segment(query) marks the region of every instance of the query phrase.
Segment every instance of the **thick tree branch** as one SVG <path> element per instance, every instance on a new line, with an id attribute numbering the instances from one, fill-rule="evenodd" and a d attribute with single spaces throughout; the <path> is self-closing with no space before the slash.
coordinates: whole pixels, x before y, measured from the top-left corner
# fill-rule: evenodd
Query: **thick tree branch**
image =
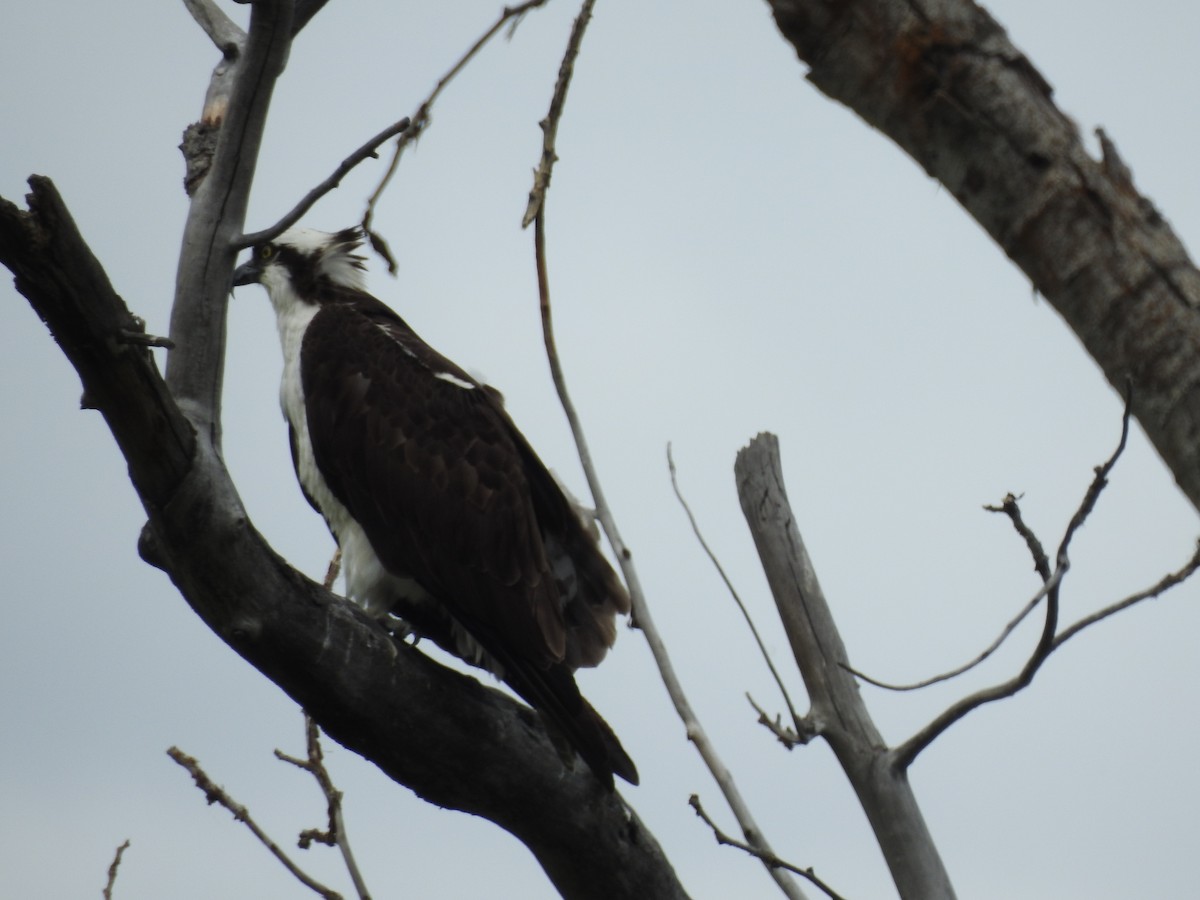
<path id="1" fill-rule="evenodd" d="M 259 0 L 253 4 L 248 38 L 232 74 L 217 67 L 223 84 L 233 77 L 228 106 L 223 116 L 210 167 L 193 194 L 183 238 L 170 329 L 176 348 L 168 355 L 166 381 L 182 409 L 201 434 L 219 453 L 220 447 L 220 402 L 223 378 L 226 317 L 230 280 L 236 255 L 233 239 L 242 233 L 249 194 L 275 80 L 281 74 L 291 48 L 293 0 Z"/>
<path id="2" fill-rule="evenodd" d="M 810 69 L 808 80 L 891 138 L 932 176 L 945 185 L 1066 320 L 1115 388 L 1124 392 L 1127 377 L 1133 382 L 1136 416 L 1193 506 L 1200 506 L 1200 275 L 1163 216 L 1136 189 L 1106 135 L 1101 162 L 1087 155 L 1074 123 L 1053 104 L 1051 87 L 985 9 L 968 0 L 768 0 L 780 30 Z"/>
<path id="3" fill-rule="evenodd" d="M 130 477 L 149 516 L 142 552 L 165 570 L 192 607 L 217 635 L 310 713 L 328 734 L 431 803 L 489 818 L 527 844 L 563 896 L 583 898 L 680 898 L 686 896 L 655 840 L 617 794 L 605 791 L 585 767 L 567 773 L 534 712 L 503 694 L 441 666 L 406 644 L 398 643 L 362 611 L 296 572 L 274 553 L 249 522 L 214 446 L 198 436 L 167 390 L 147 349 L 122 336 L 137 324 L 81 238 L 49 179 L 34 177 L 28 213 L 0 199 L 0 261 L 16 274 L 16 284 L 45 322 L 80 375 L 89 403 L 104 415 L 129 464 Z"/>
<path id="4" fill-rule="evenodd" d="M 954 897 L 954 890 L 916 802 L 904 768 L 894 765 L 893 757 L 871 719 L 848 667 L 846 651 L 800 534 L 784 486 L 777 437 L 763 433 L 738 453 L 735 467 L 739 498 L 812 704 L 808 719 L 829 743 L 866 812 L 901 897 L 939 900 Z"/>

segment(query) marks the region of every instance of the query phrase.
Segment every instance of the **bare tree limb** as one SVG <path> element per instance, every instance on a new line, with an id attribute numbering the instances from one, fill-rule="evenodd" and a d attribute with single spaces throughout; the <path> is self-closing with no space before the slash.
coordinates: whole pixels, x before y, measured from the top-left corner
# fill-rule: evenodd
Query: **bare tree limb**
<path id="1" fill-rule="evenodd" d="M 324 757 L 319 736 L 319 727 L 313 718 L 305 713 L 306 758 L 302 760 L 288 755 L 277 749 L 274 756 L 310 773 L 318 783 L 326 799 L 328 814 L 328 828 L 324 831 L 317 829 L 306 829 L 300 833 L 299 846 L 306 850 L 313 841 L 338 847 L 360 900 L 372 900 L 356 861 L 347 835 L 342 812 L 343 793 L 336 788 L 324 764 Z M 327 580 L 326 587 L 330 586 Z"/>
<path id="2" fill-rule="evenodd" d="M 107 880 L 102 892 L 103 900 L 112 900 L 112 893 L 120 864 L 125 850 L 130 847 L 130 842 L 127 838 L 122 844 L 117 847 L 114 857 L 107 871 Z"/>
<path id="3" fill-rule="evenodd" d="M 389 139 L 405 131 L 409 126 L 410 120 L 406 117 L 392 124 L 370 139 L 342 161 L 331 175 L 308 192 L 300 202 L 274 225 L 261 231 L 241 236 L 232 242 L 235 249 L 243 249 L 273 240 L 297 222 L 325 195 L 339 186 L 342 179 L 354 168 L 368 158 L 377 158 L 378 148 Z"/>
<path id="4" fill-rule="evenodd" d="M 515 6 L 505 7 L 496 21 L 439 80 L 433 90 L 412 115 L 410 126 L 397 143 L 390 163 L 379 183 L 369 198 L 365 208 L 361 226 L 373 248 L 386 262 L 390 273 L 394 275 L 398 266 L 386 240 L 372 228 L 375 209 L 396 171 L 402 154 L 406 147 L 417 140 L 430 123 L 433 104 L 447 85 L 510 20 L 514 29 L 526 13 L 545 4 L 548 0 L 528 0 Z"/>
<path id="5" fill-rule="evenodd" d="M 271 839 L 251 817 L 247 808 L 233 800 L 224 790 L 213 782 L 200 766 L 196 759 L 182 752 L 176 747 L 170 747 L 167 752 L 171 759 L 190 773 L 198 788 L 204 793 L 207 804 L 218 803 L 229 811 L 236 821 L 242 822 L 255 836 L 284 866 L 296 879 L 326 900 L 342 900 L 341 895 L 318 882 L 298 867 L 278 845 Z"/>
<path id="6" fill-rule="evenodd" d="M 778 439 L 764 432 L 739 451 L 735 465 L 739 499 L 812 704 L 809 720 L 828 742 L 855 791 L 873 829 L 901 897 L 925 900 L 950 900 L 955 892 L 908 783 L 906 769 L 897 765 L 863 703 L 855 679 L 847 670 L 847 653 L 805 547 L 784 486 Z"/>
<path id="7" fill-rule="evenodd" d="M 275 81 L 281 73 L 290 51 L 293 3 L 289 0 L 260 0 L 252 5 L 249 33 L 244 50 L 237 63 L 209 169 L 193 195 L 185 225 L 169 334 L 177 347 L 167 355 L 166 381 L 179 405 L 201 435 L 220 452 L 220 403 L 223 381 L 226 313 L 231 277 L 237 251 L 231 241 L 243 231 L 247 202 Z"/>
<path id="8" fill-rule="evenodd" d="M 1178 570 L 1165 576 L 1153 586 L 1116 602 L 1082 618 L 1058 634 L 1054 641 L 1054 650 L 1086 628 L 1147 599 L 1153 599 L 1186 580 L 1200 568 L 1200 541 L 1197 548 L 1188 562 Z"/>
<path id="9" fill-rule="evenodd" d="M 218 422 L 226 295 L 235 255 L 229 240 L 243 229 L 245 202 L 274 78 L 287 55 L 290 4 L 259 0 L 253 7 L 247 47 L 239 60 L 228 116 L 221 126 L 212 166 L 195 192 L 184 239 L 172 325 L 177 347 L 168 357 L 174 397 L 145 348 L 127 340 L 140 327 L 83 241 L 50 180 L 33 176 L 28 212 L 0 198 L 0 261 L 16 274 L 16 285 L 43 319 L 80 376 L 91 405 L 102 412 L 129 465 L 129 474 L 150 519 L 139 548 L 147 560 L 164 569 L 193 609 L 216 634 L 309 712 L 328 734 L 434 804 L 483 816 L 503 827 L 528 846 L 560 893 L 569 898 L 685 897 L 683 889 L 653 836 L 618 795 L 604 791 L 587 770 L 567 773 L 533 712 L 504 695 L 437 664 L 391 636 L 363 612 L 300 575 L 272 551 L 250 523 L 221 459 Z"/>
<path id="10" fill-rule="evenodd" d="M 800 723 L 802 729 L 783 725 L 779 713 L 772 719 L 766 711 L 747 693 L 747 700 L 758 715 L 758 723 L 767 728 L 786 749 L 791 750 L 796 746 L 809 743 L 817 734 L 811 723 L 806 719 L 802 719 Z"/>
<path id="11" fill-rule="evenodd" d="M 1139 194 L 1107 134 L 1102 142 L 1103 160 L 1089 157 L 1075 123 L 1054 104 L 1051 86 L 983 6 L 969 0 L 855 0 L 846 4 L 818 0 L 768 0 L 780 31 L 810 68 L 807 77 L 820 91 L 849 107 L 892 140 L 953 194 L 1064 318 L 1115 389 L 1124 393 L 1126 378 L 1133 379 L 1135 416 L 1194 506 L 1200 509 L 1200 274 L 1181 242 L 1150 200 Z"/>
<path id="12" fill-rule="evenodd" d="M 540 123 L 543 131 L 543 148 L 526 217 L 533 211 L 535 259 L 544 342 L 554 384 L 574 439 L 583 470 L 591 492 L 597 517 L 621 568 L 631 599 L 634 625 L 642 630 L 671 699 L 685 727 L 687 736 L 697 749 L 728 802 L 748 841 L 770 855 L 774 853 L 736 786 L 731 772 L 722 762 L 690 704 L 672 665 L 664 643 L 653 622 L 630 551 L 621 538 L 614 516 L 604 494 L 577 411 L 570 397 L 555 340 L 545 241 L 545 195 L 556 156 L 554 144 L 577 54 L 596 0 L 584 0 L 571 32 L 553 93 L 547 117 Z M 780 869 L 767 866 L 768 871 L 785 895 L 796 900 L 803 900 L 804 895 L 797 884 Z"/>
<path id="13" fill-rule="evenodd" d="M 973 669 L 985 661 L 1000 647 L 1044 597 L 1052 590 L 1057 588 L 1066 570 L 1055 571 L 1012 620 L 1010 620 L 997 638 L 986 648 L 974 658 L 954 669 L 914 683 L 904 684 L 895 684 L 876 679 L 848 665 L 846 670 L 861 680 L 876 687 L 891 691 L 904 692 L 917 690 L 955 678 Z"/>
<path id="14" fill-rule="evenodd" d="M 139 549 L 147 560 L 164 569 L 192 608 L 219 637 L 309 712 L 331 737 L 431 803 L 485 817 L 509 831 L 532 851 L 557 889 L 567 898 L 684 898 L 686 894 L 652 834 L 617 794 L 605 791 L 583 766 L 568 774 L 534 712 L 504 694 L 442 666 L 390 635 L 364 612 L 301 575 L 275 554 L 249 522 L 218 453 L 197 435 L 168 392 L 148 351 L 112 337 L 133 319 L 78 233 L 49 180 L 34 176 L 28 213 L 0 198 L 0 261 L 16 274 L 16 286 L 45 321 L 108 424 L 129 465 L 129 475 L 150 518 Z"/>
<path id="15" fill-rule="evenodd" d="M 815 874 L 812 867 L 801 868 L 774 855 L 768 855 L 759 849 L 730 836 L 720 829 L 704 809 L 697 794 L 692 794 L 689 798 L 689 802 L 698 817 L 708 825 L 718 843 L 736 848 L 756 857 L 768 866 L 786 869 L 806 879 L 833 900 L 845 900 Z"/>
<path id="16" fill-rule="evenodd" d="M 694 534 L 705 553 L 714 566 L 745 620 L 759 651 L 781 694 L 793 722 L 797 743 L 801 734 L 806 732 L 802 724 L 803 719 L 794 706 L 785 685 L 772 660 L 754 622 L 740 596 L 714 553 L 709 546 L 702 533 L 689 505 L 682 493 L 678 483 L 676 466 L 673 457 L 671 445 L 667 444 L 667 455 L 670 477 L 673 490 L 688 519 Z M 766 714 L 756 707 L 762 721 Z"/>
<path id="17" fill-rule="evenodd" d="M 1094 470 L 1094 477 L 1067 526 L 1056 554 L 1055 569 L 1044 585 L 1047 604 L 1046 616 L 1039 641 L 1019 673 L 1004 682 L 974 693 L 954 703 L 895 750 L 895 764 L 905 769 L 911 765 L 919 753 L 949 727 L 971 712 L 989 703 L 1010 697 L 1029 686 L 1037 672 L 1059 643 L 1056 639 L 1059 604 L 1059 593 L 1062 581 L 1070 567 L 1068 551 L 1074 535 L 1087 519 L 1108 482 L 1108 476 L 1125 449 L 1133 406 L 1131 397 L 1123 413 L 1121 433 L 1117 446 L 1108 459 Z M 1029 544 L 1037 566 L 1045 554 L 1039 557 L 1040 543 Z"/>

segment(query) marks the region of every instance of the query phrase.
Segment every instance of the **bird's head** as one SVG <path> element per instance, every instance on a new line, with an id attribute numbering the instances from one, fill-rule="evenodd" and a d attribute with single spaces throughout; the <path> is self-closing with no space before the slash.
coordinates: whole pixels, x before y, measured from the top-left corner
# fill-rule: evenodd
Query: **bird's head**
<path id="1" fill-rule="evenodd" d="M 364 290 L 364 256 L 354 252 L 361 246 L 362 236 L 359 228 L 349 228 L 332 234 L 307 228 L 293 227 L 271 241 L 258 244 L 252 248 L 250 260 L 237 267 L 233 275 L 233 287 L 255 283 L 264 285 L 273 301 L 277 302 L 286 294 L 317 304 L 330 287 Z"/>

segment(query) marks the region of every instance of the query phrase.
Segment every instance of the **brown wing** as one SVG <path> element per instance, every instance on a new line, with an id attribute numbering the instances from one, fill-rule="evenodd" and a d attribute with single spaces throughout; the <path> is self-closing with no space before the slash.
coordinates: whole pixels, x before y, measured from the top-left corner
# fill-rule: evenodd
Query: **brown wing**
<path id="1" fill-rule="evenodd" d="M 393 311 L 368 295 L 355 293 L 323 307 L 308 329 L 302 346 L 301 376 L 309 410 L 308 421 L 315 460 L 330 489 L 363 528 L 381 562 L 393 573 L 415 578 L 504 667 L 504 679 L 572 743 L 602 782 L 611 787 L 613 772 L 637 784 L 637 770 L 608 725 L 580 695 L 572 674 L 581 657 L 594 665 L 612 642 L 611 607 L 628 609 L 628 602 L 614 575 L 585 534 L 564 496 L 502 409 L 502 399 L 423 343 Z M 580 601 L 562 597 L 541 535 L 546 529 L 568 553 L 583 547 L 589 555 L 576 569 L 583 584 L 606 580 L 594 570 L 607 571 L 606 591 L 616 586 L 615 600 Z"/>
<path id="2" fill-rule="evenodd" d="M 462 386 L 473 382 L 464 372 L 420 341 L 391 310 L 364 294 L 352 304 L 335 303 L 324 306 L 307 331 L 302 348 L 301 375 L 309 411 L 308 422 L 315 460 L 332 492 L 362 526 L 380 560 L 392 572 L 413 577 L 437 598 L 485 645 L 498 642 L 513 654 L 542 667 L 564 658 L 565 628 L 555 585 L 543 547 L 521 456 L 511 437 L 511 426 L 488 392 Z"/>

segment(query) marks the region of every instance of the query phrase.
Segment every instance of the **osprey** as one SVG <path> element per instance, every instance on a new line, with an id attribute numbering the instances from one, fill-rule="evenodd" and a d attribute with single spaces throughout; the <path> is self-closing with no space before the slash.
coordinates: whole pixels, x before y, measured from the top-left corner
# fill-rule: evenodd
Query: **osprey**
<path id="1" fill-rule="evenodd" d="M 637 770 L 610 728 L 580 694 L 572 674 L 578 667 L 598 665 L 615 639 L 615 615 L 629 612 L 629 598 L 585 523 L 504 410 L 501 395 L 432 349 L 390 308 L 365 291 L 360 231 L 352 228 L 332 234 L 294 227 L 273 241 L 253 247 L 251 260 L 235 270 L 233 285 L 262 284 L 276 313 L 284 360 L 280 402 L 289 427 L 293 465 L 307 501 L 323 516 L 341 549 L 347 594 L 374 616 L 398 615 L 412 630 L 472 664 L 492 671 L 539 711 L 550 726 L 578 752 L 603 784 L 612 787 L 613 773 L 636 785 Z"/>

